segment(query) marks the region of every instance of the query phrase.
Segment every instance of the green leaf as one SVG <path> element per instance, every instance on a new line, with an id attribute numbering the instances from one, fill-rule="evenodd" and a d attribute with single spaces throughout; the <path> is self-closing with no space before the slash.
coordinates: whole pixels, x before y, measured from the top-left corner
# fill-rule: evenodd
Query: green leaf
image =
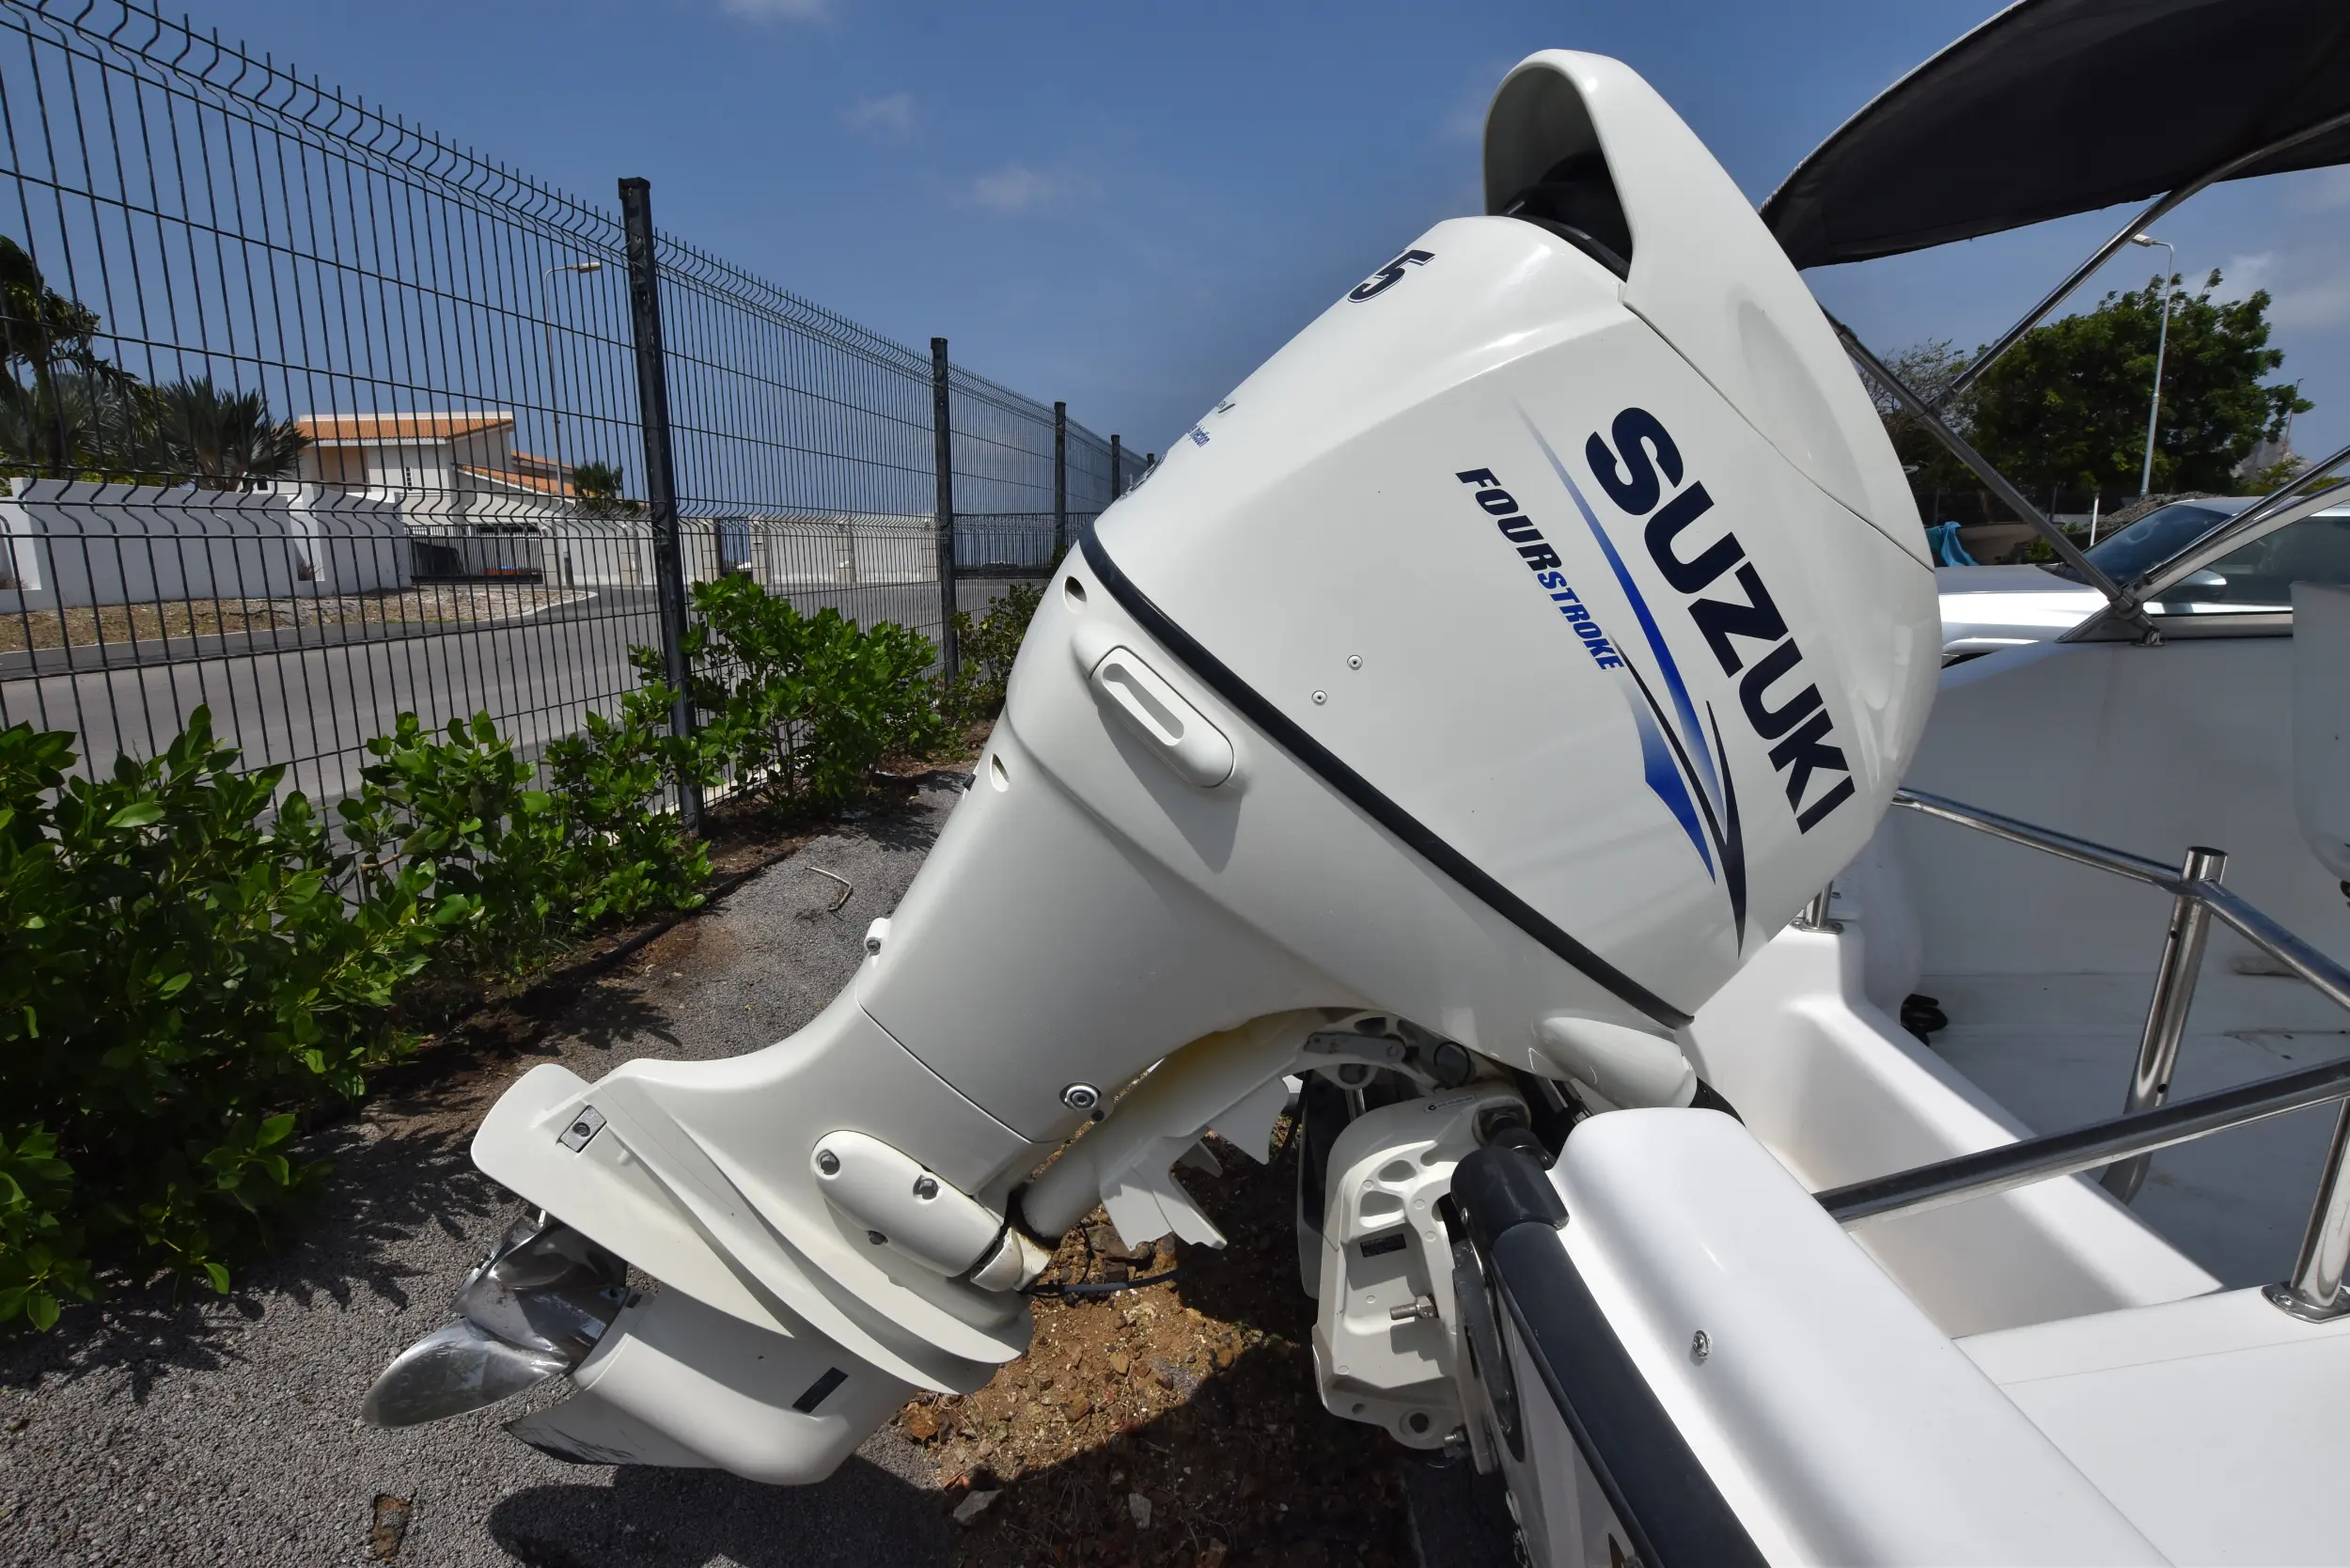
<path id="1" fill-rule="evenodd" d="M 38 1332 L 45 1332 L 55 1324 L 60 1314 L 59 1305 L 55 1296 L 46 1291 L 34 1291 L 26 1297 L 24 1307 L 25 1315 L 32 1328 Z"/>
<path id="2" fill-rule="evenodd" d="M 281 1113 L 264 1120 L 255 1140 L 255 1148 L 267 1148 L 284 1140 L 294 1129 L 297 1118 L 291 1113 Z"/>
<path id="3" fill-rule="evenodd" d="M 202 1268 L 216 1294 L 227 1295 L 230 1287 L 230 1276 L 228 1270 L 217 1261 L 206 1260 L 202 1264 Z"/>
<path id="4" fill-rule="evenodd" d="M 136 828 L 152 824 L 163 817 L 164 808 L 162 803 L 151 800 L 136 801 L 122 808 L 111 817 L 106 825 L 111 829 Z"/>

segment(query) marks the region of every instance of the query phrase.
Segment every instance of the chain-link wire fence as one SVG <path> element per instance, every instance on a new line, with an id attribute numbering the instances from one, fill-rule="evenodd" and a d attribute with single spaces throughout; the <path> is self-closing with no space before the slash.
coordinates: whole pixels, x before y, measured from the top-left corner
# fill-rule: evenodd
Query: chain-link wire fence
<path id="1" fill-rule="evenodd" d="M 740 572 L 806 609 L 902 623 L 942 639 L 948 604 L 983 603 L 993 578 L 1045 572 L 1077 526 L 1113 498 L 1109 444 L 1042 405 L 956 366 L 947 371 L 949 482 L 940 485 L 933 360 L 664 234 L 632 257 L 623 218 L 123 0 L 0 3 L 0 721 L 77 730 L 90 765 L 163 749 L 199 703 L 252 765 L 289 764 L 289 785 L 328 800 L 353 789 L 368 741 L 412 710 L 431 725 L 484 711 L 531 755 L 637 686 L 629 649 L 673 638 L 691 583 Z M 665 487 L 649 455 L 648 424 L 665 425 L 671 465 Z M 656 337 L 634 299 L 658 300 Z M 1144 465 L 1122 453 L 1120 489 Z M 941 490 L 953 496 L 943 550 Z"/>

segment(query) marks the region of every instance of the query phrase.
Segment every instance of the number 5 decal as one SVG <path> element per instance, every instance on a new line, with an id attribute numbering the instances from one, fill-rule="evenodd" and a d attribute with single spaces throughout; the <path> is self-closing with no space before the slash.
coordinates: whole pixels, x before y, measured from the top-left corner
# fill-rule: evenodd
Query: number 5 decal
<path id="1" fill-rule="evenodd" d="M 1420 265 L 1434 259 L 1433 254 L 1420 249 L 1410 249 L 1400 255 L 1350 292 L 1347 298 L 1354 303 L 1366 302 L 1392 286 L 1402 278 L 1405 267 Z"/>

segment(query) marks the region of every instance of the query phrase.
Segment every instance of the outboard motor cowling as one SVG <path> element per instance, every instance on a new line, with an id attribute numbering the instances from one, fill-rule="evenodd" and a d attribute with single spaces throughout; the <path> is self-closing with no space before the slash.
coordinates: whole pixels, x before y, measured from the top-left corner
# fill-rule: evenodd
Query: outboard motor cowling
<path id="1" fill-rule="evenodd" d="M 1615 61 L 1555 52 L 1528 59 L 1501 86 L 1487 140 L 1489 214 L 1442 222 L 1361 281 L 1177 441 L 1149 479 L 1098 520 L 1049 583 L 971 789 L 849 988 L 806 1030 L 727 1062 L 630 1062 L 594 1084 L 542 1065 L 508 1091 L 474 1145 L 484 1170 L 663 1287 L 617 1317 L 577 1373 L 583 1392 L 529 1419 L 520 1435 L 568 1456 L 716 1465 L 775 1482 L 826 1475 L 908 1388 L 973 1389 L 1026 1342 L 1025 1297 L 1054 1235 L 1101 1200 L 1128 1238 L 1221 1239 L 1167 1171 L 1206 1129 L 1261 1150 L 1290 1071 L 1373 1070 L 1493 1114 L 1517 1094 L 1503 1067 L 1574 1083 L 1595 1104 L 1685 1104 L 1696 1088 L 1674 1037 L 1695 1011 L 1868 840 L 1921 730 L 1938 666 L 1937 605 L 1914 505 L 1874 412 L 1806 290 L 1735 187 L 1650 87 Z M 1039 1161 L 1091 1121 L 1084 1138 L 1031 1184 Z"/>

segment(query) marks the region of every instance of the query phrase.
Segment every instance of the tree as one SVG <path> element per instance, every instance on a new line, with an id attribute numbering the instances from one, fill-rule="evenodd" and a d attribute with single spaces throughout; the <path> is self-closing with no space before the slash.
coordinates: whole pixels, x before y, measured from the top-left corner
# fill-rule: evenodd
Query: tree
<path id="1" fill-rule="evenodd" d="M 2158 277 L 2139 290 L 2108 293 L 2094 308 L 2031 330 L 1970 389 L 1966 415 L 1976 447 L 2029 494 L 2052 488 L 2092 493 L 2136 492 L 2145 453 L 2145 430 L 2166 293 L 2170 309 L 2152 480 L 2155 493 L 2226 492 L 2239 486 L 2234 471 L 2260 440 L 2280 438 L 2291 415 L 2312 408 L 2292 386 L 2262 384 L 2283 362 L 2283 352 L 2270 348 L 2265 290 L 2229 304 L 2212 299 L 2222 276 L 2215 268 L 2198 293 Z"/>
<path id="2" fill-rule="evenodd" d="M 61 478 L 73 470 L 75 419 L 87 431 L 96 431 L 102 399 L 95 382 L 126 383 L 129 378 L 100 357 L 93 343 L 102 322 L 98 313 L 48 287 L 33 258 L 11 239 L 0 235 L 0 365 L 8 373 L 0 400 L 8 402 L 9 455 Z M 79 407 L 68 409 L 59 372 L 76 373 L 81 379 Z M 31 375 L 30 387 L 16 379 L 20 366 Z"/>
<path id="3" fill-rule="evenodd" d="M 207 375 L 152 389 L 100 356 L 94 344 L 103 323 L 99 313 L 50 288 L 28 253 L 13 240 L 0 235 L 0 461 L 60 478 L 82 475 L 164 484 L 187 479 L 211 490 L 250 488 L 261 479 L 291 474 L 307 439 L 294 424 L 273 422 L 260 393 L 223 392 Z"/>
<path id="4" fill-rule="evenodd" d="M 200 488 L 216 490 L 251 489 L 261 480 L 293 474 L 308 439 L 296 424 L 273 421 L 260 392 L 237 393 L 217 388 L 209 376 L 178 381 L 152 393 L 156 413 L 156 440 L 164 470 L 191 478 Z"/>
<path id="5" fill-rule="evenodd" d="M 624 475 L 619 466 L 597 461 L 580 463 L 572 470 L 571 483 L 581 514 L 593 517 L 626 517 L 637 515 L 641 510 L 639 503 L 626 499 L 621 494 Z"/>
<path id="6" fill-rule="evenodd" d="M 1929 496 L 1972 493 L 1981 482 L 1925 426 L 1913 417 L 1887 389 L 1872 385 L 1871 391 L 1898 457 L 1922 503 Z M 1948 339 L 1920 343 L 1891 357 L 1887 368 L 1931 404 L 1943 394 L 1968 360 Z M 1963 395 L 1938 410 L 1941 418 L 1964 438 L 1971 439 L 1972 399 Z M 1928 516 L 1928 524 L 1943 520 Z"/>
<path id="7" fill-rule="evenodd" d="M 52 476 L 102 473 L 113 478 L 133 478 L 155 472 L 152 397 L 148 389 L 127 375 L 94 373 L 76 368 L 58 368 L 31 388 L 10 379 L 0 379 L 0 464 Z"/>

